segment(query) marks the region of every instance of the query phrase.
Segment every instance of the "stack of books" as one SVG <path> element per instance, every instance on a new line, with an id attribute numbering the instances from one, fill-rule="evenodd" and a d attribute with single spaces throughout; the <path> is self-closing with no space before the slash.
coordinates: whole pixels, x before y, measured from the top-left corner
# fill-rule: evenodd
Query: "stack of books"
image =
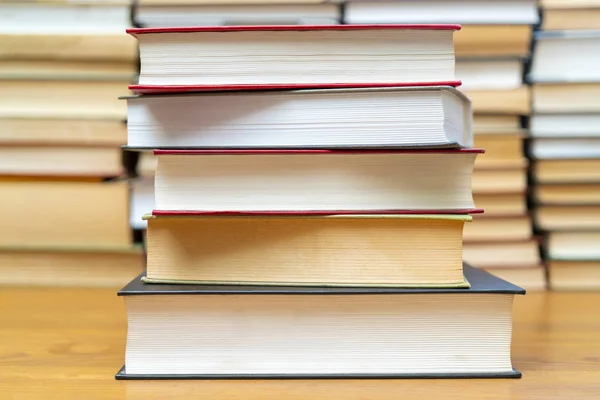
<path id="1" fill-rule="evenodd" d="M 11 2 L 3 1 L 0 5 L 0 155 L 0 196 L 3 202 L 0 212 L 4 233 L 0 239 L 0 284 L 50 285 L 121 286 L 133 272 L 143 270 L 143 251 L 132 248 L 131 231 L 128 224 L 129 190 L 126 180 L 113 180 L 123 174 L 121 145 L 126 141 L 126 106 L 116 98 L 127 88 L 136 71 L 136 42 L 122 32 L 130 23 L 129 4 L 64 1 Z"/>
<path id="2" fill-rule="evenodd" d="M 290 377 L 519 377 L 510 360 L 512 301 L 523 289 L 462 263 L 462 228 L 475 212 L 470 184 L 473 165 L 480 150 L 472 148 L 471 108 L 468 99 L 455 89 L 453 38 L 457 25 L 328 25 L 324 26 L 240 26 L 129 30 L 140 40 L 141 80 L 131 88 L 141 95 L 128 99 L 128 146 L 139 149 L 153 149 L 157 158 L 154 211 L 148 217 L 147 270 L 119 292 L 125 297 L 128 319 L 125 365 L 116 378 L 123 379 Z"/>
<path id="3" fill-rule="evenodd" d="M 134 22 L 141 27 L 174 27 L 197 26 L 250 25 L 268 24 L 287 25 L 324 25 L 339 24 L 342 17 L 342 10 L 339 1 L 309 0 L 227 0 L 223 1 L 215 0 L 138 0 L 134 8 Z"/>
<path id="4" fill-rule="evenodd" d="M 542 30 L 536 34 L 534 57 L 529 79 L 533 82 L 533 114 L 531 120 L 531 155 L 534 160 L 533 176 L 534 184 L 535 218 L 537 226 L 546 236 L 544 251 L 548 261 L 550 286 L 554 289 L 600 289 L 600 184 L 600 1 L 586 0 L 547 0 L 542 2 L 543 14 Z"/>
<path id="5" fill-rule="evenodd" d="M 456 34 L 456 75 L 463 83 L 460 89 L 473 101 L 475 146 L 485 148 L 487 153 L 477 159 L 472 183 L 476 206 L 486 209 L 485 215 L 477 217 L 465 230 L 465 259 L 473 264 L 513 281 L 529 289 L 544 289 L 546 281 L 537 243 L 533 237 L 533 224 L 527 209 L 527 172 L 528 162 L 524 149 L 525 125 L 522 119 L 530 114 L 530 89 L 524 82 L 524 69 L 530 57 L 530 46 L 533 27 L 540 21 L 536 0 L 425 0 L 371 1 L 349 0 L 346 6 L 345 21 L 349 23 L 444 23 L 455 22 L 463 24 L 463 29 Z"/>

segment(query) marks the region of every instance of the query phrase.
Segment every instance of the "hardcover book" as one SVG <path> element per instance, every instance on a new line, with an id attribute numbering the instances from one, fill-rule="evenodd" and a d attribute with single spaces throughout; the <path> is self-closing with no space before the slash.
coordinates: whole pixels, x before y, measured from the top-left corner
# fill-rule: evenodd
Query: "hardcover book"
<path id="1" fill-rule="evenodd" d="M 467 378 L 521 377 L 520 373 L 513 369 L 510 357 L 512 322 L 512 305 L 515 294 L 524 294 L 525 290 L 482 271 L 465 265 L 465 276 L 472 286 L 468 289 L 332 288 L 316 287 L 156 285 L 143 283 L 140 275 L 118 293 L 124 297 L 127 309 L 128 325 L 125 365 L 117 375 L 116 379 L 323 378 Z"/>
<path id="2" fill-rule="evenodd" d="M 208 93 L 153 96 L 147 95 L 128 98 L 128 147 L 153 149 L 160 148 L 249 148 L 382 148 L 442 148 L 473 147 L 470 101 L 453 87 L 415 87 L 408 88 L 333 89 L 259 92 Z"/>
<path id="3" fill-rule="evenodd" d="M 148 261 L 146 282 L 161 283 L 187 283 L 310 286 L 350 286 L 459 287 L 469 285 L 464 279 L 462 267 L 462 235 L 464 223 L 472 220 L 470 215 L 341 215 L 319 216 L 289 214 L 241 216 L 206 215 L 202 216 L 184 215 L 167 216 L 163 213 L 157 217 L 148 216 Z"/>
<path id="4" fill-rule="evenodd" d="M 232 26 L 173 28 L 139 28 L 127 30 L 139 40 L 141 69 L 139 84 L 129 87 L 138 93 L 241 89 L 321 88 L 392 86 L 460 85 L 454 75 L 453 31 L 460 29 L 460 25 L 301 25 Z"/>
<path id="5" fill-rule="evenodd" d="M 359 214 L 378 213 L 404 213 L 408 212 L 465 214 L 474 208 L 471 190 L 471 176 L 475 157 L 483 150 L 466 149 L 440 151 L 428 150 L 412 151 L 390 150 L 204 150 L 155 150 L 158 159 L 155 184 L 156 211 L 182 211 L 187 213 L 222 212 L 235 213 L 288 212 L 332 214 L 351 213 Z"/>

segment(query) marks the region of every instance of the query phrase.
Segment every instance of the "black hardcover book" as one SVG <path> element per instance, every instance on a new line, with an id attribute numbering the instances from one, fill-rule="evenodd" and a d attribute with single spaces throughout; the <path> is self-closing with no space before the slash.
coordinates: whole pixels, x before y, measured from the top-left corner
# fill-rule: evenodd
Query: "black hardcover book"
<path id="1" fill-rule="evenodd" d="M 118 295 L 125 296 L 128 318 L 126 365 L 116 375 L 117 379 L 252 379 L 279 378 L 285 379 L 370 378 L 517 378 L 522 375 L 511 366 L 510 349 L 512 325 L 512 303 L 514 295 L 526 293 L 523 289 L 481 270 L 465 265 L 465 276 L 472 287 L 463 289 L 401 288 L 375 288 L 177 285 L 144 283 L 139 276 L 121 290 Z"/>

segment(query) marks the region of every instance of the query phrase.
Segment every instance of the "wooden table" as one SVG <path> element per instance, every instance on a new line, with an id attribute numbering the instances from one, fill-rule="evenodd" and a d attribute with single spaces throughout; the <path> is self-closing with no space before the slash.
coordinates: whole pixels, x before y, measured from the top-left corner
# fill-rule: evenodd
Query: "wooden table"
<path id="1" fill-rule="evenodd" d="M 600 399 L 600 293 L 532 293 L 518 299 L 516 305 L 513 357 L 514 366 L 525 374 L 522 380 L 340 380 L 234 381 L 115 381 L 113 376 L 123 363 L 126 319 L 123 303 L 111 290 L 87 289 L 0 289 L 0 399 L 109 399 L 188 399 L 192 398 L 300 400 L 336 399 L 423 399 L 544 399 Z"/>

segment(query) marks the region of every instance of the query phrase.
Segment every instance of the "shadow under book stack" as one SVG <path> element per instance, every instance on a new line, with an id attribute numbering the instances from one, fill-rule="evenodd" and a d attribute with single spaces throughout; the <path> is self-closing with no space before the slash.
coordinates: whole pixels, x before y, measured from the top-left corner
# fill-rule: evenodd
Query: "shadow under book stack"
<path id="1" fill-rule="evenodd" d="M 143 271 L 143 250 L 133 247 L 129 224 L 129 186 L 123 175 L 122 153 L 120 146 L 126 142 L 126 106 L 116 98 L 132 80 L 137 67 L 135 41 L 123 32 L 130 24 L 129 4 L 113 2 L 39 1 L 34 3 L 16 2 L 0 2 L 0 186 L 2 233 L 0 237 L 0 283 L 13 285 L 86 286 L 121 287 L 135 271 Z"/>
<path id="2" fill-rule="evenodd" d="M 525 291 L 484 271 L 462 264 L 462 231 L 474 208 L 470 184 L 472 169 L 479 150 L 472 148 L 471 111 L 469 101 L 455 89 L 453 35 L 457 25 L 333 26 L 245 26 L 130 30 L 139 40 L 141 63 L 140 83 L 131 87 L 142 95 L 128 100 L 128 147 L 153 150 L 157 158 L 154 211 L 147 218 L 147 270 L 119 292 L 125 299 L 129 324 L 124 368 L 117 374 L 117 379 L 300 377 L 519 377 L 510 360 L 513 297 Z"/>
<path id="3" fill-rule="evenodd" d="M 546 283 L 537 243 L 533 237 L 533 225 L 527 209 L 527 160 L 523 145 L 525 133 L 520 119 L 530 114 L 530 89 L 523 82 L 525 66 L 529 60 L 533 26 L 539 22 L 536 0 L 394 0 L 382 1 L 348 0 L 346 5 L 345 23 L 462 23 L 464 28 L 455 35 L 457 78 L 463 80 L 460 89 L 473 103 L 475 146 L 486 148 L 486 153 L 478 158 L 475 164 L 472 185 L 476 206 L 485 208 L 485 214 L 475 216 L 474 221 L 465 228 L 465 260 L 529 289 L 543 289 Z"/>
<path id="4" fill-rule="evenodd" d="M 545 234 L 544 251 L 549 270 L 549 281 L 551 289 L 566 290 L 600 290 L 600 0 L 546 0 L 541 2 L 543 7 L 541 31 L 536 32 L 533 62 L 529 78 L 533 84 L 533 114 L 531 120 L 531 140 L 530 153 L 533 160 L 532 177 L 534 182 L 532 198 L 535 204 L 535 219 L 538 230 Z"/>

